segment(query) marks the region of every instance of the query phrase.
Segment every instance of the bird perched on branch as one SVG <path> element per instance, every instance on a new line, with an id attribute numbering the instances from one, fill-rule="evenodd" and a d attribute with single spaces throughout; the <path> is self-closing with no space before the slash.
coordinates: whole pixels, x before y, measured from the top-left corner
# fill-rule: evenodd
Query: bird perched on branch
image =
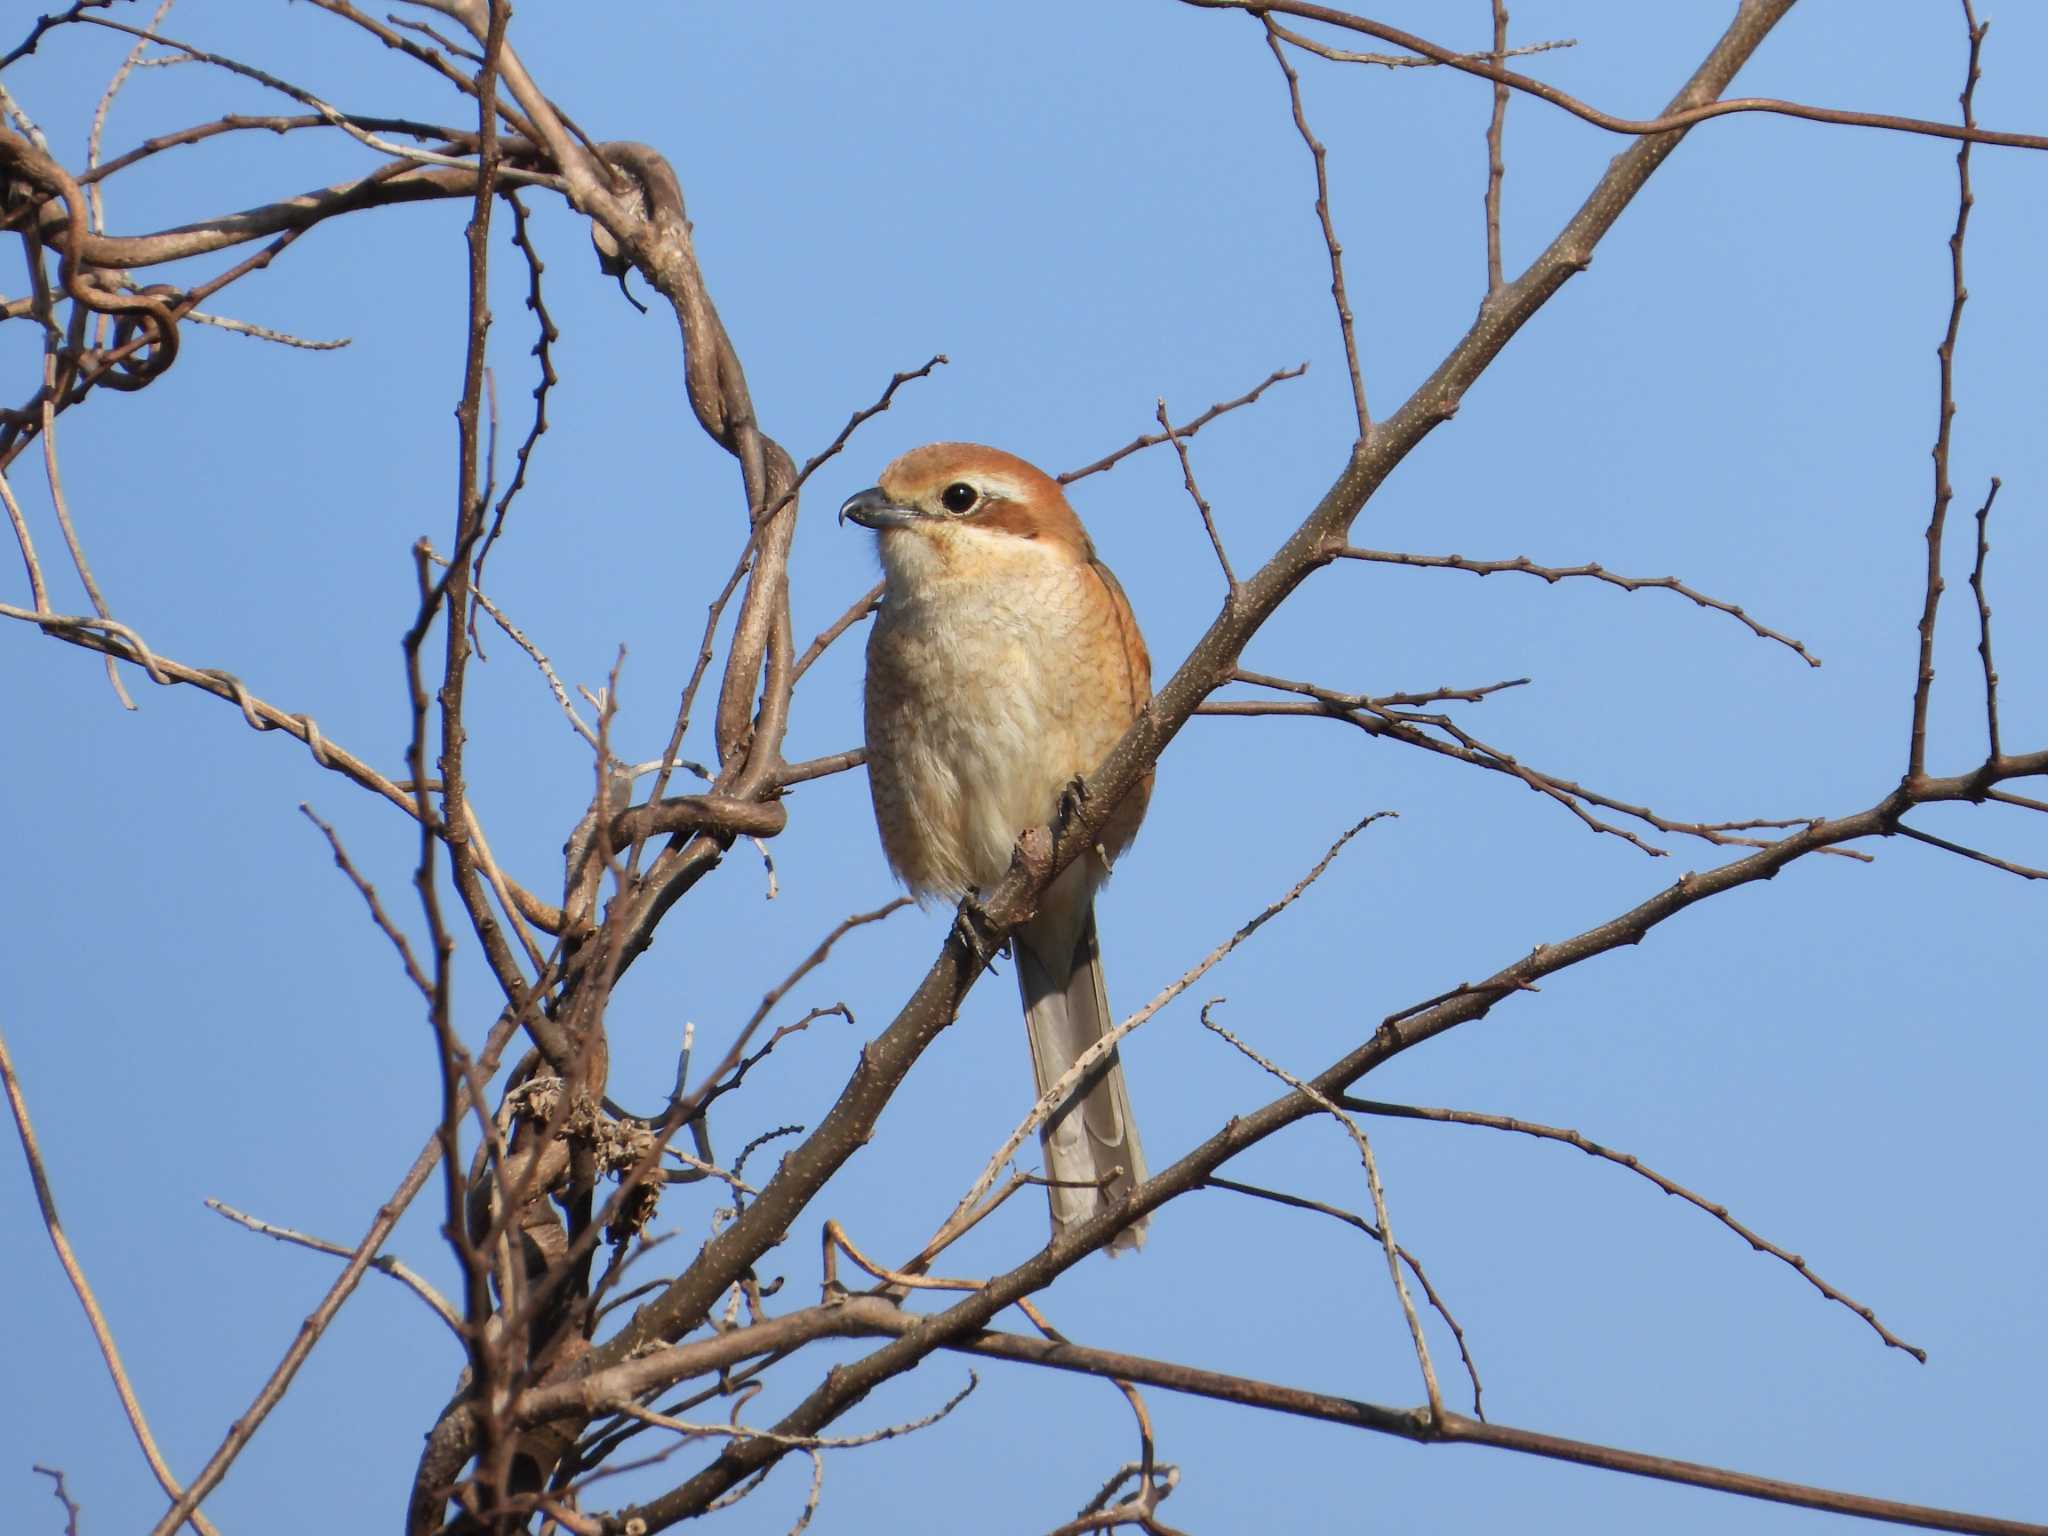
<path id="1" fill-rule="evenodd" d="M 980 445 L 941 442 L 913 450 L 887 466 L 878 485 L 847 500 L 840 515 L 876 531 L 886 588 L 868 643 L 865 712 L 869 780 L 883 848 L 892 867 L 918 897 L 956 898 L 995 887 L 1006 871 L 1019 833 L 1054 819 L 1069 784 L 1099 765 L 1150 697 L 1150 659 L 1127 600 L 1053 478 L 1011 454 Z M 1013 931 L 1013 951 L 1039 1093 L 1043 1095 L 1115 1023 L 1104 992 L 1093 893 L 1137 830 L 1152 788 L 1149 771 L 1101 828 L 1097 848 L 1075 859 L 1043 892 L 1036 915 Z M 1113 1050 L 1062 1102 L 1041 1128 L 1055 1236 L 1090 1217 L 1147 1177 L 1121 1064 Z M 1142 1243 L 1142 1220 L 1113 1239 L 1111 1252 Z"/>

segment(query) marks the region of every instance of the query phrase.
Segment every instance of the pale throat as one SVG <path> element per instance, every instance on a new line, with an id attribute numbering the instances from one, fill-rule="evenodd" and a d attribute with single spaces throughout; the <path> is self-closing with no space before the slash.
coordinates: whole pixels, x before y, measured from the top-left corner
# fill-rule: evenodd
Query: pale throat
<path id="1" fill-rule="evenodd" d="M 877 541 L 889 601 L 900 603 L 953 600 L 975 601 L 975 589 L 997 584 L 1031 586 L 1070 575 L 1077 564 L 1069 551 L 1054 542 L 963 524 L 947 523 L 889 530 Z"/>

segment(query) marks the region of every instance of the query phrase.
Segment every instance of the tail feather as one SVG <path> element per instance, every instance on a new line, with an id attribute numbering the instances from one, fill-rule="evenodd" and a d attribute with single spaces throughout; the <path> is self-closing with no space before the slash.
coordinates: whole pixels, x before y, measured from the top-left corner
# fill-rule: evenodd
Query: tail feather
<path id="1" fill-rule="evenodd" d="M 1039 1094 L 1047 1092 L 1079 1056 L 1114 1026 L 1104 984 L 1092 904 L 1083 886 L 1076 925 L 1074 906 L 1049 894 L 1045 910 L 1016 931 L 1015 959 Z M 1119 1055 L 1114 1050 L 1080 1082 L 1040 1129 L 1048 1177 L 1058 1182 L 1048 1190 L 1055 1236 L 1085 1221 L 1146 1178 L 1146 1169 Z M 1144 1218 L 1117 1234 L 1108 1247 L 1111 1254 L 1143 1244 Z"/>

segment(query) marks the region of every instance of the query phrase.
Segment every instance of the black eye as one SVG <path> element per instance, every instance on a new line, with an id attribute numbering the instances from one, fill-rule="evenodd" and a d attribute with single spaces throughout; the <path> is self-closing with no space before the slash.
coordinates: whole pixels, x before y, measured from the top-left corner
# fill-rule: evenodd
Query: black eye
<path id="1" fill-rule="evenodd" d="M 979 494 L 973 486 L 964 482 L 956 482 L 946 487 L 940 498 L 943 506 L 951 513 L 963 514 L 973 507 L 979 498 Z"/>

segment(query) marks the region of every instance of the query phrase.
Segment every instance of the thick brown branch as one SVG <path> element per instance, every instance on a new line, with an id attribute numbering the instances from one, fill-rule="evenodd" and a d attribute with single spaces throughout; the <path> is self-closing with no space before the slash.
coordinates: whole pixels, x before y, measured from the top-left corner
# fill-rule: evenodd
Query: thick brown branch
<path id="1" fill-rule="evenodd" d="M 638 840 L 668 834 L 702 831 L 761 837 L 778 836 L 787 824 L 787 812 L 779 803 L 736 799 L 715 795 L 673 796 L 620 813 L 611 823 L 614 846 L 623 848 Z"/>
<path id="2" fill-rule="evenodd" d="M 862 747 L 831 754 L 785 766 L 778 775 L 778 784 L 786 787 L 843 772 L 865 765 L 867 755 L 866 748 Z"/>

